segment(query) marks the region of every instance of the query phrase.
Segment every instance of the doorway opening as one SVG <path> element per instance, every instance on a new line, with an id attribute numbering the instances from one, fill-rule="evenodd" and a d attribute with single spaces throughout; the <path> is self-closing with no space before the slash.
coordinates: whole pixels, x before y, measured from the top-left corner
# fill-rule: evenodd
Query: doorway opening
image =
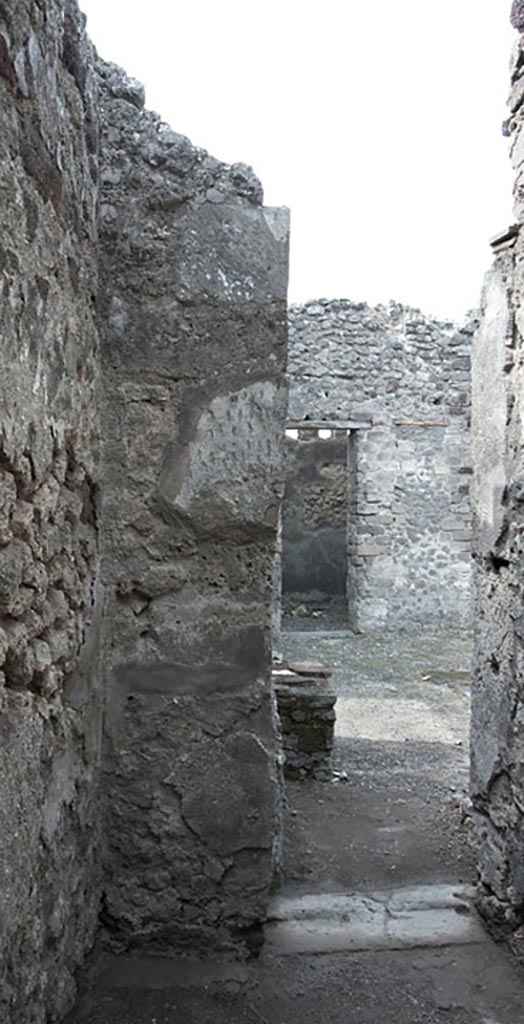
<path id="1" fill-rule="evenodd" d="M 282 626 L 289 630 L 346 629 L 348 622 L 348 528 L 349 486 L 348 429 L 341 429 L 328 424 L 321 426 L 289 426 L 286 432 L 286 486 L 282 509 Z"/>

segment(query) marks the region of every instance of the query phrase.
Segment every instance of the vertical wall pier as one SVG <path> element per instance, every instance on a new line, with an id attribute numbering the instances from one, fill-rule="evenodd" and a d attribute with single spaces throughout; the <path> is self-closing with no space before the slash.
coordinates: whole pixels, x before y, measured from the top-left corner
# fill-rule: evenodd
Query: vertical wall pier
<path id="1" fill-rule="evenodd" d="M 523 565 L 524 495 L 522 413 L 523 408 L 521 311 L 524 280 L 522 273 L 523 241 L 519 228 L 503 233 L 493 244 L 495 260 L 485 282 L 481 325 L 475 341 L 473 366 L 474 536 L 476 607 L 475 612 L 475 659 L 471 735 L 472 764 L 471 781 L 475 813 L 475 834 L 480 876 L 480 903 L 484 912 L 501 932 L 519 938 L 524 920 L 524 771 L 524 695 L 523 676 L 524 654 L 524 609 L 522 585 Z M 520 116 L 515 124 L 513 150 L 517 154 L 522 122 Z"/>
<path id="2" fill-rule="evenodd" d="M 280 835 L 280 773 L 270 680 L 272 571 L 281 491 L 281 461 L 287 397 L 285 384 L 288 211 L 263 208 L 260 183 L 247 168 L 226 168 L 175 134 L 139 104 L 112 65 L 99 68 L 104 98 L 102 132 L 102 332 L 104 453 L 103 576 L 105 591 L 104 654 L 107 694 L 105 766 L 106 875 L 104 917 L 108 935 L 117 948 L 226 947 L 249 940 L 265 913 Z"/>
<path id="3" fill-rule="evenodd" d="M 508 130 L 514 174 L 514 211 L 516 222 L 492 241 L 494 261 L 485 281 L 481 324 L 475 340 L 473 355 L 473 446 L 475 471 L 473 497 L 476 610 L 475 617 L 475 661 L 471 737 L 472 760 L 471 783 L 474 804 L 481 907 L 494 925 L 511 938 L 521 953 L 524 930 L 524 593 L 522 583 L 524 571 L 524 372 L 524 238 L 522 227 L 524 216 L 524 10 L 521 2 L 512 3 L 512 23 L 519 33 L 512 56 Z"/>

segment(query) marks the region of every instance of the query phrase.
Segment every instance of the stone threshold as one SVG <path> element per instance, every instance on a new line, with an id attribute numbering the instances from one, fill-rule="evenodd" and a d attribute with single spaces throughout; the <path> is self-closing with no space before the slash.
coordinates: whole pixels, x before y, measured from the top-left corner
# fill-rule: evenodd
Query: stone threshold
<path id="1" fill-rule="evenodd" d="M 272 901 L 266 932 L 266 952 L 276 955 L 315 954 L 354 951 L 413 949 L 490 943 L 489 938 L 473 905 L 475 889 L 463 885 L 439 884 L 362 893 L 346 893 L 293 896 L 280 895 Z"/>

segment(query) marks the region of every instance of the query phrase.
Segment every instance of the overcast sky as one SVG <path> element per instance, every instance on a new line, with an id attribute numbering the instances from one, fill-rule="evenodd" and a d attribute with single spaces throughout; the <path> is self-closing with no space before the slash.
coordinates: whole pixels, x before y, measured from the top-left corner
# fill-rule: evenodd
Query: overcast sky
<path id="1" fill-rule="evenodd" d="M 393 299 L 414 305 L 433 315 L 458 319 L 478 301 L 482 277 L 490 261 L 489 238 L 511 222 L 511 180 L 507 140 L 500 134 L 509 82 L 508 63 L 514 35 L 509 24 L 510 0 L 221 0 L 79 0 L 100 55 L 118 63 L 145 84 L 148 106 L 158 111 L 171 126 L 224 161 L 251 163 L 264 184 L 266 203 L 292 208 L 291 302 L 325 296 L 377 302 Z"/>

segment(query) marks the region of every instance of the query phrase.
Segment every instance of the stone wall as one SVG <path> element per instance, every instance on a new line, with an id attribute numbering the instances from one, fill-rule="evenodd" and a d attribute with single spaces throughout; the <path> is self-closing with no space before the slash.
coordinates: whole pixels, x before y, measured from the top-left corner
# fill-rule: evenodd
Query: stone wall
<path id="1" fill-rule="evenodd" d="M 285 419 L 286 296 L 288 223 L 286 211 L 264 209 L 260 184 L 248 168 L 222 166 L 142 109 L 142 96 L 112 66 L 102 67 L 102 280 L 105 477 L 102 517 L 104 536 L 105 634 L 108 704 L 106 777 L 108 844 L 104 918 L 113 942 L 134 946 L 227 945 L 250 937 L 264 916 L 280 829 L 280 788 L 270 676 L 271 572 L 280 493 L 281 450 Z"/>
<path id="2" fill-rule="evenodd" d="M 93 56 L 74 6 L 55 2 L 0 3 L 0 286 L 1 290 L 0 447 L 0 1019 L 7 1024 L 43 1024 L 67 1009 L 75 990 L 74 975 L 93 939 L 99 905 L 97 771 L 99 761 L 100 699 L 96 638 L 97 521 L 96 514 L 98 420 L 95 396 L 97 338 L 94 303 L 97 287 L 95 206 L 97 133 L 94 109 Z"/>
<path id="3" fill-rule="evenodd" d="M 471 468 L 469 429 L 470 403 L 469 373 L 472 324 L 459 329 L 452 324 L 433 321 L 415 310 L 393 304 L 375 309 L 345 300 L 321 301 L 290 309 L 289 356 L 290 394 L 289 423 L 295 426 L 305 421 L 333 423 L 353 422 L 364 426 L 348 433 L 349 490 L 348 503 L 349 571 L 348 591 L 350 625 L 361 630 L 409 628 L 413 625 L 468 627 L 470 620 L 471 529 L 469 495 Z"/>
<path id="4" fill-rule="evenodd" d="M 261 186 L 248 167 L 225 167 L 143 110 L 143 89 L 117 68 L 97 62 L 74 0 L 0 0 L 0 262 L 2 362 L 0 373 L 0 964 L 0 1018 L 4 1024 L 42 1024 L 60 1019 L 75 997 L 75 976 L 94 940 L 99 915 L 114 947 L 172 948 L 178 944 L 226 946 L 250 941 L 265 911 L 280 838 L 280 782 L 275 715 L 270 689 L 271 572 L 281 487 L 281 449 L 285 418 L 287 212 L 263 208 Z"/>
<path id="5" fill-rule="evenodd" d="M 475 340 L 473 369 L 474 515 L 476 594 L 476 641 L 472 720 L 472 785 L 481 886 L 481 906 L 497 926 L 514 934 L 521 950 L 524 920 L 524 698 L 523 679 L 524 657 L 524 608 L 522 582 L 524 563 L 524 438 L 523 434 L 524 394 L 523 368 L 524 364 L 524 235 L 521 227 L 524 220 L 523 188 L 524 160 L 524 10 L 522 3 L 513 3 L 513 24 L 520 32 L 513 56 L 510 107 L 511 154 L 515 173 L 515 215 L 518 223 L 494 242 L 495 261 L 485 283 L 481 326 Z"/>

